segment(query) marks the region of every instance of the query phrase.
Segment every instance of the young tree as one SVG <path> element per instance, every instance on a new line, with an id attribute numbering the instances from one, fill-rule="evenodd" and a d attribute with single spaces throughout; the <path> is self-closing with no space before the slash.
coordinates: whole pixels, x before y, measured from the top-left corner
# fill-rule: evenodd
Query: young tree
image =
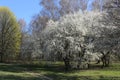
<path id="1" fill-rule="evenodd" d="M 20 40 L 21 36 L 20 32 L 20 28 L 14 15 L 13 14 L 8 8 L 4 7 L 0 7 L 0 61 L 2 62 L 6 61 L 10 59 L 14 59 L 18 54 L 20 51 Z"/>

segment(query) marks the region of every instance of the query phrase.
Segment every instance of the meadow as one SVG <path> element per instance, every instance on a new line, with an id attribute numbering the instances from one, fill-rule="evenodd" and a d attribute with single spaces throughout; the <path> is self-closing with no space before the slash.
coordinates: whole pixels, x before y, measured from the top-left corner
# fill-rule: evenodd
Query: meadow
<path id="1" fill-rule="evenodd" d="M 89 68 L 91 69 L 81 70 L 74 70 L 66 71 L 64 70 L 64 66 L 62 62 L 53 62 L 48 64 L 48 61 L 47 63 L 45 62 L 38 62 L 40 63 L 24 64 L 13 63 L 15 64 L 6 63 L 8 64 L 4 63 L 0 63 L 0 80 L 120 80 L 120 64 L 119 62 L 111 64 L 110 67 L 106 67 L 102 69 L 100 66 L 100 64 L 96 65 L 93 65 Z"/>

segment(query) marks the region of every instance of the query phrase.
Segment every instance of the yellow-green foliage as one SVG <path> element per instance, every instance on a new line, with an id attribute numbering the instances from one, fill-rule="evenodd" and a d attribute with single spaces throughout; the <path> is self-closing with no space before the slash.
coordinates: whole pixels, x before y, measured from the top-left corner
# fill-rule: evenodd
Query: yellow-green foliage
<path id="1" fill-rule="evenodd" d="M 3 56 L 5 60 L 6 58 L 9 59 L 14 58 L 16 57 L 20 50 L 20 39 L 21 37 L 20 28 L 15 16 L 14 15 L 7 7 L 0 7 L 0 51 L 3 52 L 4 56 Z"/>

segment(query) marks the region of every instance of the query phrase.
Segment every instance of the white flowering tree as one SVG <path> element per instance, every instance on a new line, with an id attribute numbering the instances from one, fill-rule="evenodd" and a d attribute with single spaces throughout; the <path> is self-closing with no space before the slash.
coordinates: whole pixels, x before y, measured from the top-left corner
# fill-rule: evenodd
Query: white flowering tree
<path id="1" fill-rule="evenodd" d="M 102 27 L 106 27 L 105 26 L 102 21 L 103 19 L 103 13 L 95 12 L 87 12 L 81 13 L 83 12 L 76 12 L 78 13 L 70 14 L 69 14 L 63 17 L 58 21 L 55 22 L 51 20 L 48 23 L 46 29 L 42 31 L 41 36 L 38 41 L 40 42 L 41 47 L 40 47 L 42 51 L 43 52 L 46 59 L 51 60 L 55 60 L 60 59 L 64 61 L 66 69 L 70 68 L 72 64 L 72 62 L 77 61 L 78 61 L 77 66 L 78 67 L 80 67 L 82 63 L 81 62 L 86 59 L 83 59 L 83 58 L 86 49 L 90 49 L 93 48 L 93 41 L 92 43 L 94 37 L 100 36 L 101 31 L 100 33 Z"/>
<path id="2" fill-rule="evenodd" d="M 103 56 L 101 59 L 102 59 L 103 65 L 104 66 L 109 66 L 109 65 L 111 61 L 110 62 L 111 56 L 112 54 L 112 56 L 114 55 L 118 57 L 120 56 L 119 54 L 120 50 L 119 52 L 120 46 L 120 34 L 119 36 L 120 32 L 120 26 L 119 28 L 120 24 L 120 14 L 119 16 L 120 12 L 119 6 L 120 4 L 120 0 L 105 0 L 108 1 L 104 4 L 104 8 L 107 13 L 107 14 L 108 15 L 104 16 L 104 20 L 102 21 L 105 27 L 101 28 L 100 32 L 101 32 L 99 37 L 96 37 L 94 41 L 94 48 L 97 52 L 101 52 Z"/>

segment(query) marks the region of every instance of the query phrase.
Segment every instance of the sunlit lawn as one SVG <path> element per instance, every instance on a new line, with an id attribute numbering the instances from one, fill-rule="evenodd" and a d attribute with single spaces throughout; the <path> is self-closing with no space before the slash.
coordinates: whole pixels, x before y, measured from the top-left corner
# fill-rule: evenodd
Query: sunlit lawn
<path id="1" fill-rule="evenodd" d="M 33 65 L 27 64 L 29 65 L 17 64 L 7 64 L 1 63 L 0 66 L 0 80 L 120 80 L 120 65 L 119 63 L 115 63 L 113 64 L 108 68 L 106 68 L 102 69 L 94 66 L 92 67 L 88 70 L 77 70 L 66 72 L 65 72 L 64 68 L 63 63 L 59 62 L 55 63 L 50 63 L 54 65 L 46 65 L 46 63 L 44 62 L 40 62 L 42 63 L 37 63 Z"/>

